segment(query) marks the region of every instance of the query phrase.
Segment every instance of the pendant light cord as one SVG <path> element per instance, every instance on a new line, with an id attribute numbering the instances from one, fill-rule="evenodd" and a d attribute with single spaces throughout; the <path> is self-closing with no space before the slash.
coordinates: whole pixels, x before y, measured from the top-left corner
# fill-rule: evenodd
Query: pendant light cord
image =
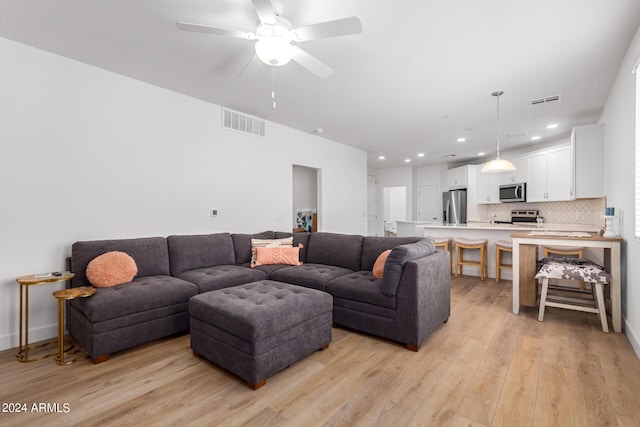
<path id="1" fill-rule="evenodd" d="M 496 159 L 500 159 L 500 145 L 499 134 L 500 126 L 499 128 L 500 114 L 500 103 L 499 99 L 503 92 L 499 91 L 494 93 L 497 98 L 497 110 L 496 131 L 496 149 L 497 147 Z"/>

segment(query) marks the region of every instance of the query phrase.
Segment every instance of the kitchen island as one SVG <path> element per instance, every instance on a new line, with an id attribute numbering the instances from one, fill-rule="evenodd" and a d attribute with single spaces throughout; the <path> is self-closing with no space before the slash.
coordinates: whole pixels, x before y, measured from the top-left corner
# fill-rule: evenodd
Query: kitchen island
<path id="1" fill-rule="evenodd" d="M 535 223 L 529 224 L 491 224 L 487 222 L 471 222 L 461 225 L 454 225 L 414 221 L 397 221 L 398 236 L 422 236 L 445 237 L 457 238 L 478 239 L 488 239 L 488 277 L 495 278 L 495 241 L 500 240 L 511 240 L 510 235 L 515 232 L 538 231 L 555 231 L 574 232 L 579 231 L 597 233 L 600 227 L 596 225 L 576 224 L 560 224 L 544 223 L 539 226 Z M 603 257 L 602 253 L 592 248 L 585 248 L 585 257 L 602 264 Z M 463 274 L 468 275 L 480 276 L 479 267 L 463 266 Z M 512 272 L 507 270 L 501 273 L 501 277 L 508 280 L 512 280 Z M 478 259 L 477 251 L 469 256 L 465 254 L 465 258 Z M 506 254 L 504 262 L 510 262 Z"/>

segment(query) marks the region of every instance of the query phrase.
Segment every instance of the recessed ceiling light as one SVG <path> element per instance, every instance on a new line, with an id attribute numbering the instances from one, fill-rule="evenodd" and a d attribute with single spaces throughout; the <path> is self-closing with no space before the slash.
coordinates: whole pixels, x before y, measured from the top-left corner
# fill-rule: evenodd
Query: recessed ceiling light
<path id="1" fill-rule="evenodd" d="M 533 141 L 536 141 L 541 139 L 541 136 L 536 136 L 538 135 L 531 137 L 532 142 Z"/>
<path id="2" fill-rule="evenodd" d="M 411 159 L 409 158 L 405 159 L 404 161 L 408 163 L 411 162 Z"/>
<path id="3" fill-rule="evenodd" d="M 485 156 L 486 153 L 482 152 L 477 153 L 478 156 Z"/>
<path id="4" fill-rule="evenodd" d="M 423 153 L 418 153 L 417 156 L 419 157 L 423 157 L 426 155 Z"/>
<path id="5" fill-rule="evenodd" d="M 554 129 L 558 127 L 558 124 L 554 124 L 556 123 L 547 125 L 547 129 Z"/>
<path id="6" fill-rule="evenodd" d="M 461 137 L 457 139 L 457 142 L 465 142 L 466 140 L 466 138 L 462 137 Z"/>
<path id="7" fill-rule="evenodd" d="M 385 158 L 386 157 L 382 155 L 377 158 L 380 160 L 384 160 Z"/>

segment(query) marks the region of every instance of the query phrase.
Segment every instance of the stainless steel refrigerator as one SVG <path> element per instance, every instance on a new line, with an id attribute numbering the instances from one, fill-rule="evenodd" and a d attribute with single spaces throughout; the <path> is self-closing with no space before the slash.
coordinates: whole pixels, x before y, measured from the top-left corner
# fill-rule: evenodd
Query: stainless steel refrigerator
<path id="1" fill-rule="evenodd" d="M 443 193 L 443 223 L 448 224 L 456 224 L 454 225 L 466 224 L 467 218 L 467 190 L 451 190 Z"/>

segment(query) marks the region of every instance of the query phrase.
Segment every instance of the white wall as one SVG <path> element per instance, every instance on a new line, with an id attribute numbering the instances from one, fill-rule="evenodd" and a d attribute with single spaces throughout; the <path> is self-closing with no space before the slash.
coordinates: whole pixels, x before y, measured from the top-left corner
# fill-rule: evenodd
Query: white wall
<path id="1" fill-rule="evenodd" d="M 625 332 L 640 358 L 640 267 L 637 262 L 640 258 L 640 242 L 634 238 L 634 178 L 635 104 L 635 76 L 632 72 L 633 67 L 640 57 L 640 28 L 634 36 L 610 93 L 599 121 L 604 123 L 605 141 L 604 159 L 605 191 L 607 198 L 607 206 L 614 206 L 618 214 L 622 213 L 621 235 L 624 239 L 622 254 L 622 296 L 624 324 Z"/>
<path id="2" fill-rule="evenodd" d="M 221 107 L 0 38 L 0 82 L 0 223 L 0 350 L 17 346 L 18 314 L 18 286 L 14 279 L 20 275 L 64 269 L 72 242 L 82 240 L 222 232 L 258 232 L 266 229 L 291 230 L 292 219 L 292 164 L 297 164 L 322 169 L 323 231 L 366 234 L 366 152 L 269 122 L 265 139 L 221 130 Z M 31 292 L 30 340 L 35 341 L 55 336 L 56 304 L 50 293 L 64 285 L 37 286 Z M 219 217 L 208 217 L 209 208 L 218 209 Z"/>

